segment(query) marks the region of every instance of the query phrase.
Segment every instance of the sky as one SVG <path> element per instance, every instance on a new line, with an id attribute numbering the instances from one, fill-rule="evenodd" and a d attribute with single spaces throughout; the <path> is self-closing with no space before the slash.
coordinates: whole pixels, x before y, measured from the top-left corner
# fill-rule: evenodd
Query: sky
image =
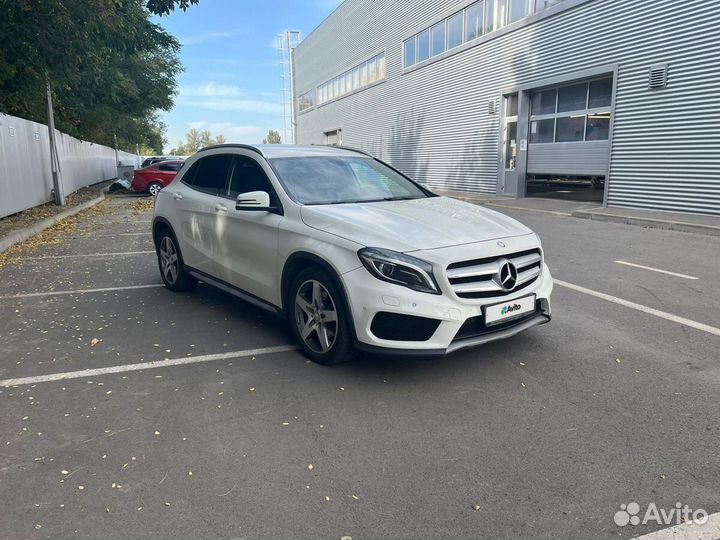
<path id="1" fill-rule="evenodd" d="M 182 43 L 180 56 L 185 72 L 178 74 L 178 92 L 173 110 L 161 115 L 168 128 L 166 151 L 177 145 L 191 128 L 209 130 L 213 136 L 223 134 L 228 142 L 260 143 L 270 128 L 282 132 L 282 106 L 280 68 L 276 36 L 288 30 L 300 30 L 303 36 L 307 35 L 340 4 L 341 0 L 201 0 L 198 5 L 155 20 Z"/>

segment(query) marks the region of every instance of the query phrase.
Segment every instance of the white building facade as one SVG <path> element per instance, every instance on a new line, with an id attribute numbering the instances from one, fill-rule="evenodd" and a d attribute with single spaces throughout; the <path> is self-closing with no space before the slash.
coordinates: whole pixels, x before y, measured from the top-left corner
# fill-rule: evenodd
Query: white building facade
<path id="1" fill-rule="evenodd" d="M 720 15 L 717 2 L 660 0 L 345 0 L 293 53 L 296 142 L 300 144 L 340 144 L 365 150 L 432 188 L 525 197 L 529 182 L 550 177 L 586 178 L 603 187 L 602 199 L 605 205 L 720 215 Z"/>

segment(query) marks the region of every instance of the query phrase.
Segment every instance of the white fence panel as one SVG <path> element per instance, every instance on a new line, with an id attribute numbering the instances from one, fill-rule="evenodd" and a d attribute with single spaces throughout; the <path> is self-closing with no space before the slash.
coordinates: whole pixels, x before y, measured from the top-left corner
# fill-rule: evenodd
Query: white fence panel
<path id="1" fill-rule="evenodd" d="M 0 113 L 0 218 L 50 201 L 53 187 L 50 160 L 48 129 L 45 125 L 16 117 Z M 79 140 L 56 130 L 58 152 L 64 193 L 67 196 L 81 188 L 110 179 L 116 178 L 117 174 L 114 149 L 104 146 Z M 118 159 L 124 163 L 139 166 L 139 156 L 124 152 L 118 152 Z"/>

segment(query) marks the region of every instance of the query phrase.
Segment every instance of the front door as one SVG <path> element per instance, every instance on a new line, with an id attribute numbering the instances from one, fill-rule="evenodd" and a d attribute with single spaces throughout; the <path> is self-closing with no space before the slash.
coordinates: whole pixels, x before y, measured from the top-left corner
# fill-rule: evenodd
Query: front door
<path id="1" fill-rule="evenodd" d="M 258 161 L 249 155 L 235 154 L 233 163 L 229 188 L 226 200 L 228 211 L 219 218 L 217 226 L 219 251 L 217 259 L 220 273 L 218 277 L 230 284 L 269 302 L 279 305 L 278 247 L 279 225 L 283 217 L 275 213 L 266 211 L 240 210 L 235 209 L 235 202 L 239 194 L 257 191 L 269 192 L 272 206 L 278 206 L 277 196 L 266 174 Z"/>
<path id="2" fill-rule="evenodd" d="M 499 193 L 507 195 L 518 195 L 518 174 L 517 169 L 520 150 L 520 142 L 518 136 L 518 94 L 512 94 L 503 97 L 502 134 L 502 146 L 501 157 L 502 161 L 501 170 L 502 178 Z"/>

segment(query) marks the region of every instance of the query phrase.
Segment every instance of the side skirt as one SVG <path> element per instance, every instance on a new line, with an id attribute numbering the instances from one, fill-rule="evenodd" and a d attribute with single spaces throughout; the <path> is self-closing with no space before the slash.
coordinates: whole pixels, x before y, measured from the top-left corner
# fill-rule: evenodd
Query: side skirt
<path id="1" fill-rule="evenodd" d="M 213 277 L 205 273 L 190 267 L 186 267 L 186 271 L 191 275 L 197 279 L 253 305 L 259 308 L 272 313 L 285 319 L 285 314 L 282 309 L 245 291 L 223 281 Z"/>

